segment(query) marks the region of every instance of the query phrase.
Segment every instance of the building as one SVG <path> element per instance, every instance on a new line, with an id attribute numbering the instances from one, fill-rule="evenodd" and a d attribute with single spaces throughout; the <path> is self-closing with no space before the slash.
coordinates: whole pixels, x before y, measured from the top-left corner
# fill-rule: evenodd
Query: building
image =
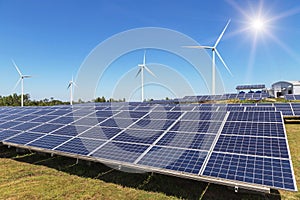
<path id="1" fill-rule="evenodd" d="M 292 94 L 299 95 L 300 93 L 300 81 L 280 81 L 273 84 L 272 85 L 271 93 L 275 98 L 282 97 L 287 94 Z"/>

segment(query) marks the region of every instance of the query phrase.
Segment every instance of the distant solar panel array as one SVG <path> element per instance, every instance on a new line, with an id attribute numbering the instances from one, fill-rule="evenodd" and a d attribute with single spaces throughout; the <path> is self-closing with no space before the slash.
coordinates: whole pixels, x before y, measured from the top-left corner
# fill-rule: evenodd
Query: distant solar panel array
<path id="1" fill-rule="evenodd" d="M 13 146 L 97 161 L 109 164 L 162 173 L 200 180 L 209 181 L 222 184 L 260 190 L 269 188 L 291 190 L 297 190 L 289 149 L 281 112 L 274 111 L 278 108 L 273 104 L 262 106 L 249 104 L 245 105 L 225 104 L 214 105 L 208 104 L 163 105 L 144 103 L 116 103 L 112 104 L 104 103 L 102 104 L 87 104 L 73 106 L 39 107 L 14 108 L 10 107 L 0 108 L 0 140 L 3 144 Z"/>
<path id="2" fill-rule="evenodd" d="M 288 100 L 300 100 L 300 95 L 288 94 L 286 96 L 285 94 L 285 99 Z"/>
<path id="3" fill-rule="evenodd" d="M 260 93 L 242 93 L 238 94 L 234 93 L 232 94 L 214 95 L 207 95 L 189 96 L 185 96 L 184 98 L 180 99 L 178 99 L 178 102 L 185 102 L 189 103 L 198 102 L 211 101 L 224 100 L 235 99 L 246 100 L 244 99 L 253 100 L 259 100 L 270 97 L 271 96 L 267 93 L 264 92 Z"/>
<path id="4" fill-rule="evenodd" d="M 236 87 L 236 90 L 245 90 L 260 89 L 265 89 L 266 88 L 264 84 L 257 84 L 255 85 L 240 85 Z"/>

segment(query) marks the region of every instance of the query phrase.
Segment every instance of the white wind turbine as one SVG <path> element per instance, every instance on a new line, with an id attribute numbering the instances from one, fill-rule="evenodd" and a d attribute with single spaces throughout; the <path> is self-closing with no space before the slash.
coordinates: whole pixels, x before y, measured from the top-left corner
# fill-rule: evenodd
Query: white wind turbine
<path id="1" fill-rule="evenodd" d="M 218 45 L 226 29 L 230 22 L 230 20 L 229 19 L 225 27 L 214 45 L 215 46 L 185 46 L 183 47 L 190 48 L 207 49 L 211 49 L 212 51 L 212 95 L 216 94 L 215 93 L 215 75 L 216 71 L 215 60 L 215 54 L 217 54 L 217 55 L 229 73 L 232 75 L 231 71 L 230 70 L 227 66 L 219 53 L 217 49 L 217 45 Z"/>
<path id="2" fill-rule="evenodd" d="M 146 66 L 146 51 L 144 51 L 144 53 L 143 64 L 139 64 L 138 67 L 139 67 L 139 71 L 137 72 L 136 77 L 140 74 L 141 74 L 141 86 L 142 94 L 141 99 L 143 103 L 144 99 L 144 68 L 147 71 L 153 76 L 157 78 L 155 74 Z"/>
<path id="3" fill-rule="evenodd" d="M 12 62 L 20 76 L 20 77 L 15 86 L 14 89 L 15 91 L 15 89 L 18 85 L 20 82 L 21 80 L 21 107 L 25 106 L 24 105 L 23 99 L 24 91 L 24 79 L 26 78 L 30 78 L 33 76 L 29 75 L 23 75 L 19 69 L 13 59 Z"/>
<path id="4" fill-rule="evenodd" d="M 67 89 L 70 89 L 70 105 L 73 105 L 73 85 L 77 87 L 76 83 L 73 81 L 73 77 L 72 75 L 72 79 L 69 83 Z"/>

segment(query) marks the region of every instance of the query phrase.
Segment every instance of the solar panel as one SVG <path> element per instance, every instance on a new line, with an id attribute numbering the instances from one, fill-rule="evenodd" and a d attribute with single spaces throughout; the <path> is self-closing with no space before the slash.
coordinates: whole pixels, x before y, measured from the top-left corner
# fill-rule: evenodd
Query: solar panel
<path id="1" fill-rule="evenodd" d="M 12 145 L 59 154 L 85 159 L 92 159 L 101 162 L 141 169 L 147 171 L 153 171 L 201 180 L 205 180 L 228 185 L 262 189 L 266 187 L 293 190 L 297 189 L 295 183 L 287 141 L 281 113 L 274 110 L 285 106 L 259 106 L 255 104 L 215 104 L 160 106 L 153 104 L 134 103 L 130 105 L 122 103 L 118 104 L 101 104 L 77 105 L 72 108 L 68 106 L 59 107 L 31 108 L 24 115 L 14 114 L 19 112 L 13 112 L 6 115 L 11 109 L 0 110 L 0 114 L 14 121 L 0 121 L 0 141 L 7 145 Z M 295 105 L 296 110 L 299 105 Z M 23 120 L 19 122 L 14 120 Z"/>

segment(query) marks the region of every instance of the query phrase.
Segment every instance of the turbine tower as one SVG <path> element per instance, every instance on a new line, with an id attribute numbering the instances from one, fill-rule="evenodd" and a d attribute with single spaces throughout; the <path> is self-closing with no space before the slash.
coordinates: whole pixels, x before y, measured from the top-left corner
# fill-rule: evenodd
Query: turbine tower
<path id="1" fill-rule="evenodd" d="M 229 24 L 231 20 L 228 20 L 228 21 L 222 32 L 218 38 L 214 46 L 185 46 L 183 47 L 189 48 L 206 49 L 210 49 L 212 52 L 212 95 L 215 95 L 215 84 L 216 86 L 215 80 L 216 82 L 215 77 L 216 70 L 215 61 L 215 54 L 217 54 L 217 55 L 229 73 L 232 75 L 231 71 L 230 70 L 225 63 L 217 49 L 217 45 L 218 45 L 221 39 Z"/>
<path id="2" fill-rule="evenodd" d="M 76 83 L 73 81 L 73 77 L 72 75 L 72 79 L 69 83 L 67 89 L 70 89 L 70 105 L 73 105 L 73 85 L 77 87 Z"/>
<path id="3" fill-rule="evenodd" d="M 14 89 L 15 91 L 15 89 L 18 85 L 20 82 L 21 80 L 21 107 L 25 106 L 24 105 L 23 99 L 24 91 L 24 79 L 26 78 L 30 78 L 33 76 L 27 75 L 23 75 L 19 69 L 13 59 L 12 62 L 16 69 L 19 74 L 20 77 L 15 86 Z"/>
<path id="4" fill-rule="evenodd" d="M 141 100 L 143 103 L 144 99 L 144 68 L 147 71 L 153 76 L 157 78 L 155 74 L 146 66 L 146 51 L 144 51 L 144 53 L 143 64 L 139 64 L 138 67 L 139 67 L 139 71 L 137 72 L 136 77 L 140 74 L 141 74 L 141 91 L 142 89 Z"/>

